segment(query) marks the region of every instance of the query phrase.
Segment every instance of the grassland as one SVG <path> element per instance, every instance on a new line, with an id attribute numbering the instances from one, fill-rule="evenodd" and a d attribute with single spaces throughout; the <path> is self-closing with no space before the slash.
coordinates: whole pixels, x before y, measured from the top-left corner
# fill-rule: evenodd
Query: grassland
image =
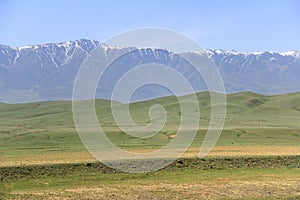
<path id="1" fill-rule="evenodd" d="M 1 165 L 10 165 L 59 162 L 60 163 L 89 161 L 93 159 L 86 151 L 79 138 L 74 126 L 71 101 L 50 102 L 23 104 L 14 105 L 0 104 L 0 155 Z M 219 156 L 252 155 L 277 155 L 300 154 L 300 93 L 295 93 L 268 97 L 252 93 L 245 92 L 227 95 L 227 116 L 225 125 L 217 145 L 210 155 Z M 113 142 L 122 148 L 139 151 L 156 149 L 170 142 L 168 136 L 176 134 L 180 118 L 180 111 L 176 97 L 167 97 L 130 105 L 131 115 L 138 124 L 144 125 L 149 122 L 148 111 L 149 107 L 154 104 L 162 104 L 168 113 L 168 118 L 164 128 L 160 133 L 149 139 L 134 138 L 123 133 L 116 125 L 111 114 L 109 101 L 97 100 L 96 108 L 100 123 L 106 134 Z M 208 93 L 199 93 L 198 97 L 200 104 L 201 116 L 200 127 L 194 142 L 186 155 L 195 156 L 206 132 L 210 117 L 210 99 Z"/>
<path id="2" fill-rule="evenodd" d="M 218 158 L 198 159 L 192 158 L 179 160 L 166 168 L 157 172 L 137 174 L 121 173 L 115 171 L 99 163 L 73 164 L 21 166 L 17 168 L 11 167 L 2 168 L 0 192 L 0 197 L 9 199 L 295 199 L 299 198 L 300 187 L 299 183 L 300 179 L 299 175 L 300 171 L 299 165 L 300 156 L 280 157 L 240 158 Z"/>
<path id="3" fill-rule="evenodd" d="M 87 168 L 79 168 L 83 171 L 77 171 L 73 173 L 57 174 L 46 176 L 43 170 L 36 174 L 22 173 L 26 175 L 10 179 L 2 180 L 0 188 L 0 198 L 25 199 L 223 199 L 237 198 L 256 199 L 298 199 L 300 192 L 299 184 L 300 179 L 298 161 L 291 167 L 283 165 L 267 167 L 260 166 L 236 168 L 230 166 L 217 169 L 200 169 L 194 166 L 169 168 L 161 171 L 145 174 L 132 174 L 108 172 L 101 172 Z M 96 163 L 95 159 L 85 150 L 76 132 L 72 115 L 72 104 L 68 101 L 60 102 L 46 102 L 11 105 L 0 103 L 0 171 L 3 175 L 5 167 L 10 166 L 12 170 L 38 165 L 49 166 L 48 171 L 59 163 L 68 168 L 73 169 L 72 164 L 65 163 Z M 213 166 L 217 165 L 224 158 L 273 158 L 279 156 L 300 155 L 300 93 L 295 93 L 273 96 L 264 96 L 247 92 L 227 95 L 227 116 L 224 128 L 217 144 L 207 159 L 219 159 Z M 116 125 L 112 117 L 109 101 L 101 100 L 96 100 L 96 110 L 99 121 L 107 136 L 120 147 L 131 151 L 140 152 L 154 150 L 170 142 L 170 136 L 176 134 L 181 114 L 176 97 L 166 97 L 149 101 L 135 103 L 130 105 L 131 114 L 136 123 L 143 125 L 149 123 L 148 110 L 151 105 L 158 104 L 164 106 L 168 114 L 167 121 L 164 128 L 154 137 L 146 139 L 134 138 L 123 133 Z M 192 158 L 198 155 L 199 148 L 204 137 L 209 123 L 211 107 L 209 93 L 199 93 L 198 98 L 201 112 L 200 125 L 196 138 L 184 157 Z"/>

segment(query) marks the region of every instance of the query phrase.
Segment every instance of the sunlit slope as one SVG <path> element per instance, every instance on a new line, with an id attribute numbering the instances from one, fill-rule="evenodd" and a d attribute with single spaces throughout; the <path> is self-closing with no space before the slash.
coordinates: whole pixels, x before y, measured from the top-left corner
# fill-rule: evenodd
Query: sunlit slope
<path id="1" fill-rule="evenodd" d="M 27 155 L 45 153 L 75 152 L 86 151 L 79 138 L 74 125 L 72 111 L 72 104 L 69 100 L 59 102 L 43 102 L 24 104 L 11 105 L 0 103 L 0 152 L 1 156 Z M 248 92 L 232 94 L 227 95 L 227 117 L 223 132 L 217 145 L 221 146 L 244 145 L 300 145 L 300 93 L 295 93 L 273 96 L 264 96 Z M 130 149 L 153 149 L 158 148 L 170 142 L 172 136 L 176 135 L 176 131 L 179 125 L 182 114 L 176 97 L 172 96 L 141 102 L 134 103 L 129 105 L 131 116 L 135 123 L 142 126 L 146 125 L 151 121 L 149 115 L 149 108 L 153 105 L 158 104 L 163 106 L 167 113 L 167 120 L 163 129 L 158 132 L 155 136 L 147 139 L 134 138 L 126 134 L 118 128 L 112 116 L 110 108 L 111 102 L 106 100 L 96 100 L 96 111 L 100 124 L 108 137 L 120 147 Z M 205 134 L 209 123 L 211 110 L 210 97 L 209 93 L 204 92 L 196 95 L 199 101 L 201 114 L 200 119 L 200 124 L 197 136 L 193 146 L 199 146 Z M 191 100 L 191 96 L 186 96 L 181 98 L 181 103 L 188 104 Z"/>

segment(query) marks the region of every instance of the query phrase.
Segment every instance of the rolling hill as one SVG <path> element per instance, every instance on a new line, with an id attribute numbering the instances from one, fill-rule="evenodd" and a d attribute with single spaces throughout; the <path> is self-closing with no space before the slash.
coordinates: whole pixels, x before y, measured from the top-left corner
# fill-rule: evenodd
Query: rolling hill
<path id="1" fill-rule="evenodd" d="M 24 159 L 30 159 L 37 156 L 41 159 L 46 159 L 43 155 L 51 155 L 57 156 L 65 154 L 78 155 L 82 153 L 86 155 L 86 151 L 77 134 L 75 128 L 72 115 L 72 105 L 70 101 L 62 101 L 58 102 L 41 102 L 22 104 L 0 104 L 0 153 L 2 161 L 17 160 L 19 164 Z M 261 145 L 290 146 L 299 146 L 300 142 L 300 127 L 299 123 L 300 115 L 300 104 L 299 106 L 300 93 L 294 93 L 272 96 L 265 96 L 249 92 L 241 92 L 227 95 L 227 117 L 223 132 L 216 146 L 257 146 Z M 104 100 L 96 100 L 96 109 L 99 121 L 107 136 L 116 144 L 122 148 L 133 150 L 149 150 L 158 148 L 170 142 L 170 138 L 168 136 L 176 134 L 176 130 L 180 119 L 180 112 L 177 100 L 175 96 L 171 96 L 129 104 L 132 117 L 137 124 L 144 125 L 149 124 L 148 109 L 152 104 L 159 104 L 165 107 L 168 117 L 165 126 L 158 134 L 153 137 L 145 139 L 135 138 L 124 133 L 116 126 L 111 114 L 110 105 L 110 101 Z M 200 103 L 201 117 L 199 130 L 192 147 L 199 147 L 208 127 L 210 116 L 210 98 L 208 92 L 204 92 L 196 94 Z M 184 97 L 188 100 L 189 96 Z"/>

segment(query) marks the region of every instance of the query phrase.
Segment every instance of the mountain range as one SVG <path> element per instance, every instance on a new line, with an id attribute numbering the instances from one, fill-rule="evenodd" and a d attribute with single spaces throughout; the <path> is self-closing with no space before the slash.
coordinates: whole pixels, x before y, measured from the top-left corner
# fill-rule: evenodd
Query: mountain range
<path id="1" fill-rule="evenodd" d="M 103 50 L 105 59 L 110 59 L 126 52 L 130 52 L 127 58 L 122 59 L 114 63 L 111 69 L 107 73 L 106 79 L 104 78 L 102 85 L 97 87 L 96 98 L 110 99 L 113 86 L 125 71 L 138 64 L 153 63 L 167 65 L 177 69 L 188 79 L 197 91 L 205 91 L 206 87 L 203 81 L 197 76 L 188 63 L 183 60 L 178 58 L 174 53 L 161 49 L 138 49 L 134 47 L 121 47 L 109 46 L 94 40 L 80 39 L 80 40 L 20 47 L 13 47 L 5 45 L 0 45 L 0 102 L 13 103 L 17 103 L 43 101 L 67 100 L 72 98 L 73 85 L 78 69 L 88 54 L 98 46 Z M 231 50 L 205 50 L 206 54 L 216 65 L 219 70 L 224 82 L 225 88 L 227 93 L 231 93 L 243 91 L 250 91 L 266 95 L 270 95 L 300 91 L 300 51 L 291 51 L 278 53 L 265 51 L 257 52 L 249 52 L 245 53 Z M 154 86 L 150 86 L 138 94 L 133 100 L 136 101 L 169 95 L 169 91 L 162 89 L 158 89 L 152 90 Z M 201 57 L 200 53 L 196 52 L 187 52 L 192 55 Z"/>

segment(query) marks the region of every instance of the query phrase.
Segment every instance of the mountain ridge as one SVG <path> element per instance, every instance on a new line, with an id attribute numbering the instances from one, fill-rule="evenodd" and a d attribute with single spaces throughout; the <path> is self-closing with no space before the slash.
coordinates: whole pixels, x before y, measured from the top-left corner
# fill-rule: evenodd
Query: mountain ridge
<path id="1" fill-rule="evenodd" d="M 79 40 L 55 43 L 50 43 L 38 45 L 29 45 L 21 47 L 11 47 L 7 45 L 0 45 L 0 102 L 16 103 L 38 101 L 68 100 L 72 98 L 72 90 L 76 73 L 84 59 L 93 49 L 100 45 L 107 59 L 134 50 L 136 55 L 132 56 L 135 60 L 124 60 L 126 64 L 123 68 L 118 68 L 110 74 L 119 75 L 120 71 L 128 70 L 130 66 L 151 62 L 159 64 L 169 65 L 179 70 L 186 75 L 196 88 L 196 92 L 205 91 L 206 87 L 203 85 L 203 81 L 199 80 L 189 66 L 181 61 L 177 61 L 172 53 L 165 50 L 152 48 L 145 50 L 133 47 L 121 47 L 109 46 L 96 40 L 80 39 Z M 203 51 L 216 65 L 220 72 L 224 81 L 225 88 L 227 93 L 233 93 L 243 91 L 250 91 L 261 94 L 270 95 L 300 91 L 300 80 L 298 80 L 300 75 L 300 51 L 296 50 L 276 53 L 278 52 L 261 51 L 253 52 L 241 52 L 233 50 L 221 50 L 219 49 L 213 50 L 208 49 Z M 155 93 L 150 92 L 148 90 L 143 92 L 136 100 L 142 100 L 171 95 L 162 91 Z M 97 90 L 96 98 L 110 99 L 107 91 L 112 89 L 109 84 L 104 87 L 106 91 Z M 189 52 L 201 58 L 203 52 Z"/>
<path id="2" fill-rule="evenodd" d="M 99 44 L 106 44 L 96 40 L 92 39 L 80 38 L 81 39 L 63 41 L 57 42 L 51 42 L 39 44 L 33 44 L 17 46 L 14 46 L 6 44 L 0 44 L 0 47 L 4 47 L 16 49 L 23 49 L 42 46 L 56 45 L 60 46 L 66 44 L 74 43 L 82 41 L 90 41 Z M 267 52 L 272 54 L 272 53 L 284 55 L 289 55 L 293 56 L 294 53 L 300 54 L 300 50 L 292 49 L 285 51 L 279 51 L 281 52 L 273 51 L 262 50 L 260 51 L 241 51 L 233 49 L 227 49 L 229 50 L 221 49 L 211 49 L 209 48 L 204 50 L 209 51 L 213 51 L 217 53 L 219 52 L 223 52 L 235 54 L 252 54 L 256 55 L 261 53 L 265 53 Z M 125 47 L 123 46 L 118 46 L 121 47 Z"/>

